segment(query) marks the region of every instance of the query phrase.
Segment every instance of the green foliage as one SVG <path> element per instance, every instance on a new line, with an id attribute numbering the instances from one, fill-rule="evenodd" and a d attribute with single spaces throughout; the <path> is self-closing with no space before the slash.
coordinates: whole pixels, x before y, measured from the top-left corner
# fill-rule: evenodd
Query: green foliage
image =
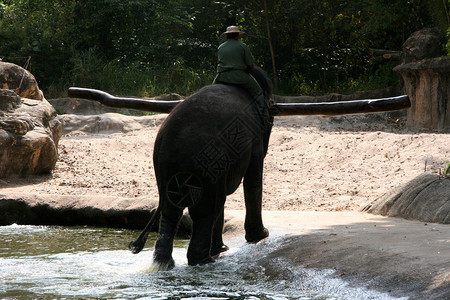
<path id="1" fill-rule="evenodd" d="M 450 162 L 447 162 L 443 164 L 443 168 L 442 175 L 445 177 L 450 178 Z"/>
<path id="2" fill-rule="evenodd" d="M 449 28 L 450 24 L 449 12 L 450 0 L 426 0 L 426 8 L 429 18 L 431 22 L 434 26 L 439 28 L 443 34 Z"/>
<path id="3" fill-rule="evenodd" d="M 73 58 L 73 68 L 69 78 L 62 78 L 58 84 L 54 84 L 49 87 L 47 96 L 51 98 L 60 96 L 64 94 L 70 86 L 76 86 L 93 88 L 107 91 L 116 95 L 132 95 L 144 97 L 150 97 L 176 91 L 183 95 L 189 95 L 203 86 L 211 83 L 213 79 L 211 74 L 194 72 L 194 70 L 184 67 L 180 67 L 174 66 L 170 68 L 162 70 L 149 69 L 143 68 L 141 64 L 137 63 L 131 64 L 126 64 L 116 61 L 108 61 L 100 55 L 97 49 L 92 48 L 87 51 L 82 52 Z"/>
<path id="4" fill-rule="evenodd" d="M 448 28 L 448 9 L 443 0 L 332 0 L 266 0 L 267 11 L 264 10 L 264 2 L 259 0 L 214 1 L 210 0 L 51 0 L 10 0 L 0 2 L 0 59 L 23 65 L 31 56 L 31 70 L 47 95 L 56 96 L 74 85 L 103 89 L 117 94 L 140 95 L 153 95 L 165 92 L 187 94 L 212 81 L 215 71 L 217 46 L 224 40 L 221 34 L 229 24 L 241 25 L 246 32 L 244 40 L 251 48 L 258 64 L 280 79 L 278 94 L 319 94 L 323 92 L 383 87 L 398 83 L 391 70 L 392 64 L 370 64 L 371 48 L 400 50 L 402 44 L 411 33 L 425 26 Z M 273 71 L 267 38 L 266 15 L 269 22 L 277 69 Z"/>

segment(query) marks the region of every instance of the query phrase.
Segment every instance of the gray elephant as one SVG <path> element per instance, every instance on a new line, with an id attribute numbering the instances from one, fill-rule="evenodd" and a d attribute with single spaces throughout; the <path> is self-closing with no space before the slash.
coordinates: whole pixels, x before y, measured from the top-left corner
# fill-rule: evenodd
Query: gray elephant
<path id="1" fill-rule="evenodd" d="M 154 152 L 154 164 L 160 198 L 161 216 L 158 239 L 155 246 L 154 262 L 168 268 L 173 267 L 172 250 L 173 239 L 184 208 L 188 207 L 189 213 L 193 223 L 193 229 L 187 255 L 189 265 L 205 264 L 215 261 L 212 257 L 227 249 L 222 240 L 224 206 L 226 197 L 234 192 L 243 180 L 246 214 L 245 223 L 246 241 L 254 243 L 270 235 L 264 226 L 261 215 L 262 203 L 262 185 L 263 163 L 266 152 L 270 128 L 265 127 L 252 100 L 244 90 L 230 85 L 215 84 L 203 88 L 175 108 L 162 125 L 156 138 Z M 271 85 L 269 79 L 258 69 L 254 69 L 261 73 L 254 74 L 264 89 L 267 101 L 271 94 Z"/>
<path id="2" fill-rule="evenodd" d="M 267 237 L 269 233 L 262 222 L 262 190 L 263 164 L 266 153 L 271 127 L 264 126 L 249 94 L 241 88 L 230 85 L 215 84 L 203 88 L 186 100 L 172 102 L 113 97 L 101 91 L 78 88 L 69 88 L 69 96 L 96 100 L 106 105 L 170 113 L 160 128 L 155 142 L 153 159 L 159 194 L 159 206 L 149 223 L 136 241 L 130 243 L 130 247 L 135 254 L 143 248 L 152 224 L 160 214 L 159 234 L 155 245 L 154 262 L 159 269 L 171 269 L 174 265 L 172 254 L 174 237 L 184 209 L 188 208 L 194 226 L 187 255 L 189 265 L 198 265 L 214 262 L 214 257 L 227 249 L 222 240 L 222 234 L 224 219 L 224 205 L 227 197 L 237 189 L 243 179 L 244 194 L 246 210 L 245 225 L 245 237 L 248 242 L 255 243 Z M 275 116 L 298 115 L 332 115 L 384 111 L 403 109 L 410 106 L 407 95 L 379 100 L 363 100 L 334 103 L 295 103 L 287 104 L 275 103 L 270 110 L 270 121 Z M 260 68 L 253 68 L 252 74 L 263 89 L 266 101 L 271 97 L 271 82 Z"/>

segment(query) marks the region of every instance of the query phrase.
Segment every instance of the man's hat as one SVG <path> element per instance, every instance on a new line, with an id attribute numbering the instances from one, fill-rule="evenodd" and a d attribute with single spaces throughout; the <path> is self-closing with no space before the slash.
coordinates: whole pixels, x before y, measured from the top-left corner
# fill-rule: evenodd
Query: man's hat
<path id="1" fill-rule="evenodd" d="M 226 32 L 223 33 L 223 35 L 231 33 L 239 33 L 239 35 L 245 34 L 243 33 L 245 32 L 240 31 L 238 27 L 236 26 L 228 26 Z"/>

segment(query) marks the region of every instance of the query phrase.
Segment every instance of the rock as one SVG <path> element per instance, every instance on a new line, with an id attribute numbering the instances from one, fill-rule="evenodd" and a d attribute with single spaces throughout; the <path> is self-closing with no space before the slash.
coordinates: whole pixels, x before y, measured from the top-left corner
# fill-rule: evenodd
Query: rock
<path id="1" fill-rule="evenodd" d="M 39 88 L 35 78 L 30 72 L 24 69 L 17 65 L 0 61 L 0 89 L 12 90 L 22 98 L 26 98 L 38 100 L 42 100 L 44 98 L 42 92 Z"/>
<path id="2" fill-rule="evenodd" d="M 400 65 L 394 68 L 394 71 L 400 74 L 404 82 L 404 86 L 411 102 L 411 107 L 407 113 L 407 127 L 411 129 L 434 129 L 446 131 L 450 129 L 450 103 L 449 99 L 450 89 L 450 56 L 443 56 Z"/>
<path id="3" fill-rule="evenodd" d="M 402 47 L 402 59 L 403 63 L 408 63 L 417 61 L 429 58 L 433 58 L 445 55 L 443 47 L 445 39 L 443 39 L 443 36 L 437 28 L 425 28 L 413 33 L 405 42 Z"/>
<path id="4" fill-rule="evenodd" d="M 186 99 L 182 96 L 176 93 L 168 93 L 170 94 L 165 94 L 158 96 L 157 96 L 153 99 L 158 100 L 165 100 L 169 101 L 176 100 L 182 100 Z"/>
<path id="5" fill-rule="evenodd" d="M 402 187 L 389 193 L 378 199 L 362 210 L 370 213 L 393 217 L 401 217 L 406 219 L 446 224 L 450 224 L 450 179 L 436 175 L 424 174 L 417 177 Z"/>
<path id="6" fill-rule="evenodd" d="M 42 97 L 39 99 L 34 99 L 22 98 L 13 91 L 1 89 L 0 92 L 0 178 L 4 178 L 12 176 L 24 176 L 51 172 L 55 166 L 58 157 L 57 148 L 58 142 L 62 134 L 61 123 L 55 119 L 57 113 L 52 106 Z M 12 64 L 6 64 L 11 67 L 12 71 L 5 70 L 5 63 L 2 63 L 2 72 L 0 77 L 7 80 L 6 82 L 0 82 L 0 86 L 11 86 L 10 81 L 11 74 L 16 74 L 19 67 Z M 15 89 L 24 95 L 36 96 L 35 92 L 40 90 L 36 85 L 23 90 L 23 87 Z"/>
<path id="7" fill-rule="evenodd" d="M 403 43 L 402 64 L 394 68 L 394 71 L 400 74 L 403 80 L 403 85 L 406 93 L 409 97 L 411 102 L 411 108 L 408 109 L 406 126 L 410 129 L 414 130 L 418 129 L 435 130 L 450 130 L 450 104 L 448 99 L 450 92 L 450 56 L 445 56 L 444 45 L 444 40 L 438 29 L 425 28 L 414 33 Z"/>
<path id="8" fill-rule="evenodd" d="M 148 127 L 152 127 L 157 126 L 162 123 L 167 115 L 166 114 L 155 116 L 129 116 L 116 113 L 103 113 L 105 114 L 91 115 L 83 115 L 67 114 L 58 116 L 57 120 L 61 122 L 63 129 L 63 134 L 66 134 L 77 131 L 85 133 L 103 133 L 124 132 L 128 132 L 142 129 Z"/>
<path id="9" fill-rule="evenodd" d="M 16 109 L 22 105 L 23 101 L 20 96 L 16 94 L 16 93 L 10 90 L 0 90 L 0 111 L 8 112 L 11 113 L 15 111 Z"/>
<path id="10" fill-rule="evenodd" d="M 15 224 L 42 225 L 93 226 L 116 228 L 143 229 L 157 208 L 158 200 L 146 197 L 126 198 L 96 195 L 26 195 L 22 194 L 18 195 L 13 194 L 7 195 L 0 194 L 0 226 Z M 187 238 L 192 231 L 192 222 L 187 212 L 181 219 L 178 231 L 178 237 Z M 155 222 L 151 230 L 157 233 L 159 222 Z"/>

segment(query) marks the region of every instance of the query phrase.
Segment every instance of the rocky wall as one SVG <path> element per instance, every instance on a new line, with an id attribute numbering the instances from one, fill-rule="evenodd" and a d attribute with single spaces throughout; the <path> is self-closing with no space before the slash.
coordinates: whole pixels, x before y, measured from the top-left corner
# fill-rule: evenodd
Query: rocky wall
<path id="1" fill-rule="evenodd" d="M 403 64 L 394 68 L 394 71 L 400 74 L 404 82 L 404 87 L 411 100 L 411 107 L 407 113 L 407 121 L 406 125 L 411 129 L 420 129 L 450 131 L 450 105 L 449 101 L 450 85 L 449 73 L 450 69 L 450 56 L 445 56 L 436 58 L 420 60 L 420 61 Z"/>

